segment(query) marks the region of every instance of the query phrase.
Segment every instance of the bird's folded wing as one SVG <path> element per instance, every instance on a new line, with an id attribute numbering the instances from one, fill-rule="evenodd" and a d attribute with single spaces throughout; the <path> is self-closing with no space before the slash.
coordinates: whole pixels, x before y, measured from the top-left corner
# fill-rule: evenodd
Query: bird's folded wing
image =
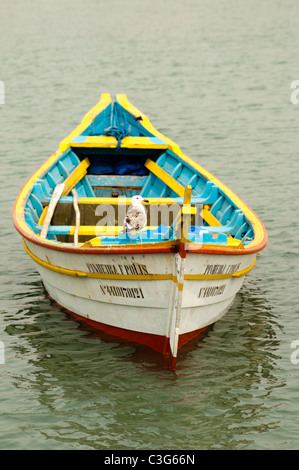
<path id="1" fill-rule="evenodd" d="M 146 223 L 146 217 L 145 213 L 137 208 L 132 207 L 134 208 L 129 208 L 124 222 L 126 226 L 130 225 L 133 228 L 139 229 L 143 228 Z"/>

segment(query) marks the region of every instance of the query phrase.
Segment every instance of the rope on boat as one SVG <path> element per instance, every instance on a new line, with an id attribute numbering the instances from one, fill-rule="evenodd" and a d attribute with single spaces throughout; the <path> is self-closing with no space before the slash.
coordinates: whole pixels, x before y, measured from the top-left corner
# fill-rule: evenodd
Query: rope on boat
<path id="1" fill-rule="evenodd" d="M 118 144 L 116 149 L 117 151 L 119 150 L 121 146 L 121 142 L 122 138 L 128 135 L 129 135 L 128 123 L 125 116 L 125 114 L 123 111 L 123 123 L 119 124 L 118 111 L 118 104 L 119 103 L 116 102 L 112 103 L 111 118 L 111 125 L 109 128 L 105 129 L 105 135 L 110 136 L 116 137 L 118 141 Z M 114 125 L 113 123 L 114 120 Z"/>

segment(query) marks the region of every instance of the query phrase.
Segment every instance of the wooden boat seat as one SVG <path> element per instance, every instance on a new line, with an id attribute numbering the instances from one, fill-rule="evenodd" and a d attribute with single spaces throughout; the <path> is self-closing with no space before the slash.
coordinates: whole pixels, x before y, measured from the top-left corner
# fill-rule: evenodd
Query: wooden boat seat
<path id="1" fill-rule="evenodd" d="M 150 159 L 148 159 L 145 164 L 145 167 L 149 170 L 156 176 L 165 183 L 165 185 L 171 188 L 175 193 L 181 197 L 183 197 L 185 188 L 179 183 L 170 175 L 156 163 Z"/>
<path id="2" fill-rule="evenodd" d="M 89 167 L 90 163 L 89 159 L 86 157 L 73 171 L 66 179 L 64 182 L 64 189 L 62 195 L 62 196 L 66 196 L 87 173 L 87 168 Z"/>
<path id="3" fill-rule="evenodd" d="M 131 197 L 140 193 L 143 187 L 148 175 L 143 176 L 135 175 L 110 175 L 87 174 L 86 177 L 90 184 L 93 190 L 96 197 L 124 197 L 122 196 Z"/>

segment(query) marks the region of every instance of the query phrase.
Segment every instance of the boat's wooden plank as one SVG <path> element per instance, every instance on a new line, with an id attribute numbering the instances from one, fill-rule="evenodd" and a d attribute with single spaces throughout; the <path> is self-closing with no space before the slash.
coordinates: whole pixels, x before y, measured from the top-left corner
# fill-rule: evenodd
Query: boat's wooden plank
<path id="1" fill-rule="evenodd" d="M 102 204 L 121 205 L 131 205 L 131 197 L 78 197 L 78 204 L 87 204 L 94 205 Z M 174 204 L 178 204 L 183 205 L 183 197 L 173 198 L 169 197 L 163 198 L 158 197 L 152 198 L 148 197 L 149 203 L 143 203 L 146 205 L 155 205 L 164 204 L 169 205 Z M 191 204 L 202 204 L 206 201 L 199 197 L 192 197 Z M 60 203 L 73 203 L 72 197 L 64 197 L 60 199 Z"/>
<path id="2" fill-rule="evenodd" d="M 78 199 L 77 193 L 75 189 L 72 189 L 72 192 L 74 201 L 73 203 L 76 216 L 76 223 L 74 233 L 74 245 L 77 246 L 78 246 L 78 238 L 80 227 L 80 212 L 77 201 Z"/>
<path id="3" fill-rule="evenodd" d="M 175 295 L 174 309 L 173 313 L 174 317 L 174 329 L 170 335 L 170 341 L 173 357 L 172 364 L 172 368 L 175 368 L 178 348 L 179 336 L 180 332 L 181 314 L 183 294 L 184 284 L 184 280 L 186 257 L 186 253 L 183 245 L 188 241 L 188 236 L 191 219 L 191 201 L 192 189 L 191 185 L 187 185 L 184 192 L 184 203 L 181 212 L 179 223 L 181 227 L 181 231 L 177 236 L 179 239 L 180 246 L 179 253 L 177 279 L 177 291 Z"/>
<path id="4" fill-rule="evenodd" d="M 97 226 L 99 225 L 93 226 L 81 225 L 78 230 L 78 235 L 81 236 L 116 236 L 123 230 L 123 226 Z M 48 229 L 48 233 L 52 235 L 75 235 L 76 226 L 62 225 L 54 226 L 56 225 L 50 225 Z M 156 230 L 159 226 L 147 226 L 142 230 Z"/>
<path id="5" fill-rule="evenodd" d="M 41 238 L 46 238 L 48 233 L 50 223 L 54 212 L 60 197 L 63 191 L 65 186 L 64 183 L 61 183 L 56 186 L 52 195 L 48 210 L 47 211 L 42 228 L 41 229 L 41 235 L 40 233 Z"/>
<path id="6" fill-rule="evenodd" d="M 128 187 L 134 187 L 141 188 L 147 178 L 147 175 L 143 176 L 129 175 L 87 175 L 88 180 L 92 186 L 124 187 L 125 189 Z"/>
<path id="7" fill-rule="evenodd" d="M 118 144 L 117 139 L 113 136 L 84 136 L 80 135 L 75 138 L 71 141 L 71 147 L 75 148 L 80 147 L 103 148 L 116 148 Z M 145 149 L 166 149 L 170 146 L 161 139 L 156 137 L 145 137 L 127 136 L 122 138 L 121 145 L 122 148 L 136 149 L 140 148 Z"/>
<path id="8" fill-rule="evenodd" d="M 189 226 L 190 228 L 192 210 L 195 213 L 196 209 L 191 207 L 191 203 L 192 189 L 191 185 L 187 185 L 185 189 L 184 196 L 184 202 L 183 206 L 181 210 L 182 214 L 182 225 L 181 242 L 184 242 L 188 240 Z"/>
<path id="9" fill-rule="evenodd" d="M 196 215 L 196 207 L 191 207 L 192 193 L 191 195 L 192 190 L 191 185 L 187 185 L 185 189 L 182 208 L 179 211 L 172 225 L 168 229 L 164 235 L 164 238 L 170 238 L 174 231 L 175 238 L 179 238 L 184 242 L 187 240 L 191 218 L 191 215 Z"/>
<path id="10" fill-rule="evenodd" d="M 147 159 L 146 164 L 145 162 L 145 167 L 149 170 L 156 176 L 160 179 L 177 194 L 181 197 L 185 196 L 184 195 L 185 188 L 180 184 L 171 176 L 169 174 L 153 161 L 151 159 Z"/>
<path id="11" fill-rule="evenodd" d="M 222 226 L 222 225 L 219 221 L 210 211 L 210 209 L 208 205 L 205 205 L 203 209 L 200 214 L 201 217 L 211 226 Z"/>
<path id="12" fill-rule="evenodd" d="M 66 196 L 82 178 L 86 175 L 87 171 L 88 166 L 89 167 L 90 163 L 89 159 L 86 157 L 72 172 L 65 180 L 64 183 L 64 189 L 62 195 L 62 196 Z"/>
<path id="13" fill-rule="evenodd" d="M 45 206 L 38 222 L 38 225 L 43 225 L 45 220 L 45 218 L 49 207 L 47 204 L 46 208 Z"/>

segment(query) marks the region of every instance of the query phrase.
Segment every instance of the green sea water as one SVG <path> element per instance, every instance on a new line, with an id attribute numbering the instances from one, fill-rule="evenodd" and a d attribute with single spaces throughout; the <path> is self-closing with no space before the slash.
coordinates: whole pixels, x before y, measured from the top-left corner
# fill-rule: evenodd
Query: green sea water
<path id="1" fill-rule="evenodd" d="M 192 450 L 229 449 L 299 449 L 299 367 L 295 341 L 299 339 L 298 281 L 299 276 L 298 221 L 298 138 L 299 108 L 292 82 L 298 79 L 299 3 L 294 0 L 171 0 L 145 2 L 140 0 L 91 0 L 84 2 L 77 0 L 14 0 L 2 0 L 0 4 L 0 238 L 0 340 L 4 350 L 0 349 L 0 449 Z M 141 347 L 115 340 L 111 341 L 83 327 L 49 299 L 34 265 L 25 252 L 12 222 L 13 204 L 23 184 L 98 101 L 102 92 L 125 93 L 133 104 L 147 115 L 157 129 L 180 145 L 182 151 L 208 169 L 233 190 L 256 212 L 267 228 L 269 241 L 246 280 L 231 309 L 210 331 L 181 350 L 176 372 L 168 370 L 162 358 Z"/>

